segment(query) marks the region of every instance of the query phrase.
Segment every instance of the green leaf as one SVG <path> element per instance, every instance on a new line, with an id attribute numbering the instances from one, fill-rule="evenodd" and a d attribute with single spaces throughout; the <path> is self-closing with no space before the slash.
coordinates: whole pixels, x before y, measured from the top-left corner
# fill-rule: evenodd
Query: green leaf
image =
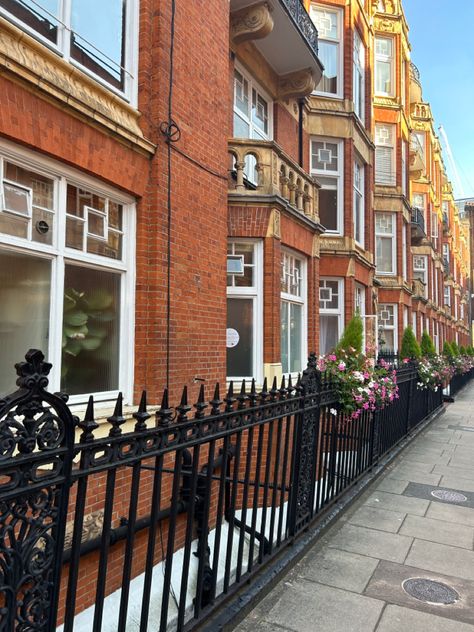
<path id="1" fill-rule="evenodd" d="M 90 317 L 100 322 L 109 322 L 113 321 L 116 317 L 115 313 L 112 311 L 91 311 L 89 315 L 90 315 Z"/>
<path id="2" fill-rule="evenodd" d="M 66 293 L 65 292 L 64 299 L 64 304 L 63 308 L 65 313 L 66 312 L 71 311 L 76 306 L 76 302 L 75 298 L 74 298 Z"/>
<path id="3" fill-rule="evenodd" d="M 83 346 L 84 340 L 80 341 L 72 339 L 68 339 L 67 345 L 66 346 L 63 351 L 66 354 L 71 355 L 75 357 L 80 353 L 83 348 Z"/>
<path id="4" fill-rule="evenodd" d="M 99 348 L 101 346 L 102 342 L 102 338 L 94 337 L 89 336 L 85 339 L 81 341 L 82 347 L 86 350 L 95 350 Z"/>
<path id="5" fill-rule="evenodd" d="M 79 311 L 75 311 L 71 313 L 66 313 L 64 316 L 64 322 L 68 325 L 70 325 L 74 327 L 78 327 L 86 324 L 88 320 L 88 316 L 85 312 Z"/>
<path id="6" fill-rule="evenodd" d="M 102 327 L 95 325 L 88 325 L 88 334 L 93 337 L 97 337 L 102 339 L 106 337 L 107 335 L 107 330 L 103 327 Z"/>
<path id="7" fill-rule="evenodd" d="M 70 325 L 65 324 L 63 328 L 63 335 L 68 336 L 66 337 L 72 338 L 76 337 L 79 333 L 79 335 L 84 335 L 84 336 L 88 334 L 88 328 L 86 325 L 82 325 L 74 327 Z"/>
<path id="8" fill-rule="evenodd" d="M 95 290 L 90 293 L 85 299 L 88 305 L 91 310 L 97 310 L 101 311 L 107 309 L 112 305 L 113 301 L 113 295 L 108 292 L 104 290 Z"/>

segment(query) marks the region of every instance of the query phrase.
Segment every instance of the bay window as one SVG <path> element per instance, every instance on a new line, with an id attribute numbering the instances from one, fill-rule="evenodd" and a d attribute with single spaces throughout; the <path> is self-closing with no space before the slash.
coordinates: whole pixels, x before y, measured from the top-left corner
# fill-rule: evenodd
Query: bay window
<path id="1" fill-rule="evenodd" d="M 354 162 L 354 180 L 353 203 L 353 213 L 354 235 L 354 239 L 360 246 L 364 247 L 365 206 L 364 188 L 365 184 L 364 180 L 365 168 L 363 164 L 357 158 Z"/>
<path id="2" fill-rule="evenodd" d="M 134 218 L 133 200 L 57 164 L 7 149 L 0 157 L 1 195 L 0 218 L 0 301 L 3 307 L 0 317 L 0 343 L 2 347 L 2 364 L 0 368 L 0 395 L 13 389 L 11 366 L 22 358 L 29 348 L 40 348 L 53 365 L 51 388 L 79 397 L 95 392 L 100 400 L 110 398 L 120 390 L 130 393 L 133 350 L 132 330 L 133 316 L 133 280 L 131 270 Z"/>
<path id="3" fill-rule="evenodd" d="M 397 271 L 396 268 L 396 215 L 393 213 L 376 212 L 375 217 L 376 251 L 376 268 L 377 274 L 386 275 L 395 275 Z"/>
<path id="4" fill-rule="evenodd" d="M 354 112 L 363 123 L 365 120 L 365 49 L 360 36 L 357 30 L 354 30 L 354 37 L 353 60 L 353 94 Z"/>
<path id="5" fill-rule="evenodd" d="M 319 286 L 320 337 L 320 354 L 324 355 L 334 350 L 341 336 L 344 322 L 343 315 L 344 302 L 343 289 L 343 280 L 335 278 L 321 278 Z"/>
<path id="6" fill-rule="evenodd" d="M 65 60 L 77 65 L 88 74 L 131 99 L 136 97 L 131 93 L 135 86 L 134 77 L 135 73 L 138 26 L 136 0 L 102 0 L 98 2 L 90 0 L 0 0 L 0 14 L 14 22 L 35 37 L 58 52 Z"/>
<path id="7" fill-rule="evenodd" d="M 378 307 L 378 319 L 379 341 L 380 348 L 383 350 L 392 351 L 397 351 L 398 347 L 397 318 L 397 304 L 380 304 Z"/>
<path id="8" fill-rule="evenodd" d="M 395 157 L 395 142 L 394 140 L 395 126 L 390 124 L 376 124 L 375 129 L 375 183 L 382 185 L 395 186 L 396 182 Z"/>
<path id="9" fill-rule="evenodd" d="M 338 140 L 317 138 L 311 141 L 311 173 L 316 176 L 321 186 L 319 193 L 319 215 L 321 224 L 325 227 L 327 233 L 343 235 L 343 142 Z"/>
<path id="10" fill-rule="evenodd" d="M 261 301 L 262 294 L 261 242 L 257 242 L 238 240 L 232 240 L 228 242 L 227 279 L 227 376 L 231 379 L 238 379 L 255 377 L 260 378 L 262 324 L 261 323 L 262 306 Z"/>
<path id="11" fill-rule="evenodd" d="M 300 372 L 305 368 L 306 362 L 306 280 L 306 262 L 289 251 L 283 250 L 281 258 L 281 302 L 280 306 L 281 334 L 281 354 L 282 370 L 284 374 L 292 374 Z"/>
<path id="12" fill-rule="evenodd" d="M 311 5 L 310 12 L 311 17 L 318 31 L 318 55 L 323 65 L 324 69 L 322 77 L 315 92 L 322 95 L 342 98 L 343 94 L 343 71 L 342 67 L 343 53 L 343 12 L 339 10 L 315 5 Z"/>
<path id="13" fill-rule="evenodd" d="M 393 53 L 394 45 L 394 39 L 385 37 L 375 37 L 375 66 L 374 73 L 375 93 L 379 95 L 390 96 L 394 96 L 394 81 L 393 77 L 394 73 L 394 57 Z"/>

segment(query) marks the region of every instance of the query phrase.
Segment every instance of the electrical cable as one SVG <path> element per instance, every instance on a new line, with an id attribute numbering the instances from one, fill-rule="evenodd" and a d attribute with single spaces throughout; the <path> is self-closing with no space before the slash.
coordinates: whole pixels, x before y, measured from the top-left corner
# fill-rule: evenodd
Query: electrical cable
<path id="1" fill-rule="evenodd" d="M 175 0 L 171 0 L 170 40 L 169 63 L 169 83 L 168 106 L 168 121 L 165 135 L 167 138 L 167 169 L 168 173 L 167 184 L 167 210 L 168 212 L 167 221 L 167 301 L 166 320 L 167 324 L 166 341 L 166 388 L 169 389 L 170 361 L 170 335 L 171 329 L 170 325 L 171 313 L 171 230 L 172 208 L 171 183 L 172 181 L 172 167 L 171 144 L 172 138 L 179 139 L 180 134 L 178 127 L 172 118 L 173 89 L 174 52 L 175 22 L 176 4 Z M 179 134 L 175 134 L 177 129 Z"/>

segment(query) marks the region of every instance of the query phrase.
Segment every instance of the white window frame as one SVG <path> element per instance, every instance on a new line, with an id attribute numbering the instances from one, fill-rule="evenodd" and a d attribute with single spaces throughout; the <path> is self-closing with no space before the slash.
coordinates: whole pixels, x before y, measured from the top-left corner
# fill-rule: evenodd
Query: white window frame
<path id="1" fill-rule="evenodd" d="M 426 197 L 426 193 L 415 192 L 412 196 L 412 203 L 414 207 L 418 209 L 422 213 L 426 231 L 427 223 L 427 210 Z M 419 204 L 421 200 L 422 204 Z"/>
<path id="2" fill-rule="evenodd" d="M 353 99 L 354 113 L 364 125 L 365 122 L 365 81 L 366 73 L 365 68 L 366 52 L 366 48 L 357 29 L 355 29 L 354 32 L 353 55 Z"/>
<path id="3" fill-rule="evenodd" d="M 310 148 L 310 155 L 311 175 L 318 177 L 323 177 L 332 178 L 336 180 L 337 202 L 337 230 L 332 230 L 326 229 L 325 234 L 339 235 L 340 236 L 344 235 L 344 141 L 338 138 L 324 137 L 315 137 L 311 137 Z M 338 167 L 337 171 L 317 169 L 313 168 L 312 164 L 313 144 L 317 142 L 322 143 L 337 144 L 338 162 Z"/>
<path id="4" fill-rule="evenodd" d="M 396 128 L 395 124 L 376 123 L 375 128 L 375 184 L 383 186 L 396 186 L 396 143 L 395 136 Z M 377 168 L 377 151 L 387 150 L 390 150 L 390 172 L 387 173 Z"/>
<path id="5" fill-rule="evenodd" d="M 328 277 L 324 276 L 319 278 L 318 299 L 319 312 L 320 318 L 325 315 L 338 317 L 338 331 L 337 340 L 340 340 L 344 327 L 344 308 L 345 304 L 344 297 L 344 279 L 340 277 Z M 321 283 L 327 282 L 325 281 L 337 282 L 338 286 L 338 308 L 325 308 L 320 306 L 320 297 Z"/>
<path id="6" fill-rule="evenodd" d="M 387 36 L 376 36 L 374 43 L 374 90 L 376 95 L 391 97 L 395 96 L 394 74 L 395 75 L 394 69 L 395 63 L 394 65 L 395 56 L 396 42 L 395 38 Z M 390 91 L 377 91 L 377 64 L 378 62 L 390 64 Z M 386 40 L 391 42 L 391 55 L 385 55 L 377 52 L 377 40 Z"/>
<path id="7" fill-rule="evenodd" d="M 121 274 L 120 290 L 119 351 L 119 365 L 118 386 L 117 390 L 71 395 L 70 404 L 83 403 L 90 394 L 97 402 L 113 400 L 119 392 L 123 393 L 125 403 L 133 402 L 135 308 L 135 283 L 136 199 L 68 166 L 9 142 L 0 140 L 0 183 L 3 176 L 3 161 L 10 162 L 54 180 L 54 206 L 55 210 L 52 245 L 39 243 L 1 233 L 0 246 L 6 251 L 28 254 L 51 260 L 51 284 L 48 349 L 44 350 L 53 366 L 50 376 L 50 390 L 60 391 L 61 343 L 63 316 L 64 274 L 66 264 L 80 264 L 86 267 L 117 272 Z M 121 260 L 115 260 L 67 247 L 65 243 L 66 233 L 66 193 L 68 184 L 91 191 L 101 196 L 112 198 L 116 202 L 123 205 L 122 229 L 123 235 Z"/>
<path id="8" fill-rule="evenodd" d="M 0 7 L 0 15 L 14 24 L 51 50 L 58 54 L 61 58 L 109 90 L 129 102 L 135 109 L 138 105 L 138 55 L 139 33 L 139 0 L 127 0 L 126 8 L 124 42 L 125 47 L 124 72 L 124 89 L 122 90 L 111 84 L 78 61 L 72 58 L 70 52 L 70 38 L 72 33 L 71 20 L 72 5 L 70 0 L 58 0 L 58 13 L 56 17 L 44 8 L 44 13 L 49 16 L 56 25 L 58 34 L 57 43 L 50 41 L 33 28 L 5 9 Z M 116 67 L 117 63 L 109 59 L 107 55 L 91 44 L 98 51 Z"/>
<path id="9" fill-rule="evenodd" d="M 252 360 L 253 374 L 246 376 L 227 376 L 227 381 L 233 380 L 250 379 L 255 378 L 258 383 L 262 383 L 263 379 L 263 243 L 261 239 L 241 238 L 228 238 L 228 244 L 234 243 L 239 244 L 252 244 L 254 247 L 254 273 L 255 285 L 250 287 L 233 287 L 227 286 L 226 298 L 253 298 L 253 322 L 254 342 L 252 356 Z"/>
<path id="10" fill-rule="evenodd" d="M 402 193 L 406 198 L 408 195 L 408 187 L 407 164 L 407 142 L 402 138 L 401 147 L 401 166 L 402 174 L 401 172 L 402 188 Z"/>
<path id="11" fill-rule="evenodd" d="M 450 307 L 451 307 L 451 290 L 450 286 L 445 285 L 444 288 L 444 305 Z"/>
<path id="12" fill-rule="evenodd" d="M 408 282 L 407 269 L 407 226 L 406 222 L 402 219 L 402 277 L 404 281 Z"/>
<path id="13" fill-rule="evenodd" d="M 397 244 L 397 218 L 396 213 L 388 212 L 377 212 L 375 214 L 375 231 L 376 251 L 375 255 L 376 261 L 376 274 L 379 276 L 395 276 L 397 273 L 397 260 L 396 256 Z M 392 242 L 392 270 L 388 272 L 386 271 L 380 271 L 377 267 L 377 242 L 378 238 L 384 239 L 391 238 Z M 392 233 L 377 232 L 377 224 L 376 220 L 378 215 L 392 215 Z"/>
<path id="14" fill-rule="evenodd" d="M 314 17 L 314 12 L 318 10 L 336 15 L 337 25 L 337 38 L 324 37 L 320 29 L 318 29 L 318 34 L 319 44 L 326 42 L 337 46 L 337 83 L 338 89 L 336 93 L 329 92 L 325 92 L 316 88 L 314 94 L 326 97 L 338 99 L 342 99 L 344 92 L 344 70 L 343 66 L 344 56 L 344 13 L 343 9 L 339 9 L 313 3 L 310 7 L 310 15 L 317 28 L 317 21 Z"/>
<path id="15" fill-rule="evenodd" d="M 439 236 L 438 217 L 437 211 L 436 213 L 434 210 L 431 214 L 431 236 L 434 241 L 435 249 L 437 249 L 437 245 Z"/>
<path id="16" fill-rule="evenodd" d="M 428 298 L 428 259 L 427 255 L 421 255 L 413 254 L 413 277 L 418 279 L 419 277 L 414 275 L 417 273 L 422 273 L 423 277 L 422 281 L 424 284 L 424 298 Z"/>
<path id="17" fill-rule="evenodd" d="M 242 64 L 236 60 L 234 65 L 233 84 L 233 114 L 242 118 L 249 126 L 249 136 L 246 138 L 257 140 L 261 139 L 266 140 L 272 140 L 273 136 L 273 101 L 271 97 L 252 75 L 246 71 Z M 253 94 L 253 90 L 267 103 L 268 121 L 268 133 L 266 133 L 252 121 L 251 112 L 252 114 Z M 236 106 L 235 75 L 235 71 L 241 74 L 248 84 L 249 94 L 249 110 L 247 116 Z M 232 133 L 235 134 L 234 128 Z"/>
<path id="18" fill-rule="evenodd" d="M 301 371 L 287 372 L 282 373 L 287 376 L 291 375 L 296 376 L 305 368 L 308 355 L 307 312 L 308 306 L 307 285 L 307 259 L 299 253 L 287 248 L 281 248 L 282 265 L 284 256 L 300 262 L 301 278 L 301 296 L 281 291 L 280 292 L 280 310 L 281 308 L 281 303 L 294 304 L 302 306 L 301 341 Z"/>
<path id="19" fill-rule="evenodd" d="M 417 316 L 416 311 L 413 310 L 412 313 L 412 328 L 415 336 L 417 339 Z"/>
<path id="20" fill-rule="evenodd" d="M 395 332 L 394 333 L 393 337 L 394 343 L 394 347 L 393 351 L 396 353 L 398 350 L 398 305 L 394 303 L 383 303 L 378 305 L 378 309 L 377 318 L 379 329 L 391 331 Z M 381 320 L 379 315 L 382 310 L 388 307 L 393 307 L 393 318 L 394 324 L 389 326 L 381 327 Z"/>
<path id="21" fill-rule="evenodd" d="M 364 231 L 365 233 L 365 165 L 357 156 L 354 161 L 353 195 L 353 216 L 354 238 L 357 244 L 364 248 L 365 240 Z M 356 201 L 359 201 L 359 215 L 358 218 L 356 210 L 357 208 Z M 359 186 L 357 186 L 356 174 L 359 173 Z M 357 233 L 359 232 L 361 239 L 357 240 Z"/>
<path id="22" fill-rule="evenodd" d="M 358 311 L 362 321 L 363 327 L 362 348 L 362 352 L 365 353 L 366 335 L 366 288 L 363 284 L 355 283 L 354 297 L 354 301 L 355 311 Z"/>

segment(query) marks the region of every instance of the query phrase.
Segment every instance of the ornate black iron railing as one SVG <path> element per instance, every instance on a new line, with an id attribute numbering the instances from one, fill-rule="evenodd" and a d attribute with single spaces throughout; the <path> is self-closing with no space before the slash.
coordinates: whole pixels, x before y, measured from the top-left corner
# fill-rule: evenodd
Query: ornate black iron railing
<path id="1" fill-rule="evenodd" d="M 31 630 L 52 632 L 61 623 L 64 631 L 113 629 L 124 632 L 189 628 L 206 616 L 266 564 L 416 426 L 442 404 L 442 394 L 416 390 L 416 369 L 407 365 L 397 370 L 401 398 L 375 415 L 367 412 L 351 422 L 341 413 L 336 390 L 328 378 L 317 371 L 314 355 L 296 385 L 283 381 L 257 391 L 255 383 L 243 384 L 235 394 L 232 383 L 223 398 L 217 385 L 209 402 L 202 386 L 196 404 L 189 406 L 186 387 L 176 409 L 169 406 L 167 390 L 153 419 L 148 411 L 145 392 L 132 421 L 124 418 L 121 395 L 105 425 L 96 423 L 92 396 L 82 421 L 72 415 L 65 396 L 46 391 L 49 366 L 40 351 L 30 351 L 17 368 L 19 390 L 0 401 L 0 630 Z"/>
<path id="2" fill-rule="evenodd" d="M 316 57 L 318 54 L 318 32 L 301 0 L 281 0 L 282 4 L 285 6 L 286 10 L 291 17 L 296 27 L 312 49 Z"/>

